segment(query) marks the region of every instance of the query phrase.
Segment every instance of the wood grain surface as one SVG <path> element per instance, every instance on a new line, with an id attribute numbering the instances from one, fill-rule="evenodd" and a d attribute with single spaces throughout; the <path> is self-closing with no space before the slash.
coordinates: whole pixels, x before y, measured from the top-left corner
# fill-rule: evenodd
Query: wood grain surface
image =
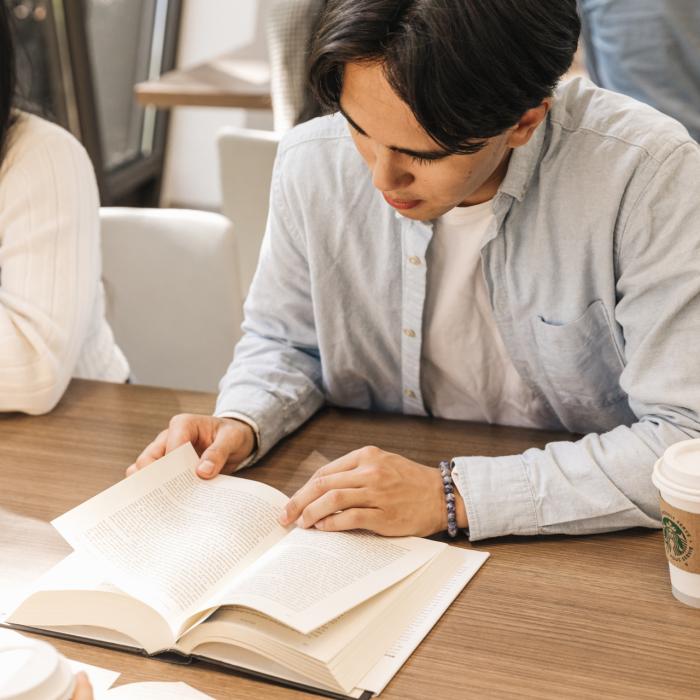
<path id="1" fill-rule="evenodd" d="M 683 606 L 672 597 L 660 532 L 632 531 L 587 537 L 507 538 L 474 544 L 493 554 L 381 696 L 390 699 L 448 698 L 645 699 L 700 699 L 700 611 Z M 178 412 L 212 412 L 214 395 L 75 380 L 54 413 L 39 418 L 14 414 L 0 416 L 0 602 L 20 590 L 69 551 L 48 521 L 117 481 L 145 444 Z M 390 415 L 326 409 L 278 446 L 246 475 L 271 484 L 290 494 L 305 481 L 320 453 L 330 460 L 362 445 L 373 444 L 429 465 L 458 454 L 510 455 L 564 436 L 535 431 Z M 205 665 L 182 666 L 67 641 L 54 642 L 66 656 L 122 672 L 118 684 L 143 680 L 181 680 L 216 698 L 298 698 L 314 696 L 221 671 Z M 473 546 L 461 538 L 459 546 Z"/>

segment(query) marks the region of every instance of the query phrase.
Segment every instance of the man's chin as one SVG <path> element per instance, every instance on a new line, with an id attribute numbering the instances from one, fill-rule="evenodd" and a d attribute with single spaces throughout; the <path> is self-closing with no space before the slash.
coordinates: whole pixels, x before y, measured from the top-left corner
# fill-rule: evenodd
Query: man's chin
<path id="1" fill-rule="evenodd" d="M 403 217 L 413 220 L 424 222 L 432 221 L 438 218 L 451 208 L 441 209 L 431 206 L 425 202 L 422 202 L 421 204 L 411 209 L 403 210 L 397 210 L 399 214 Z"/>

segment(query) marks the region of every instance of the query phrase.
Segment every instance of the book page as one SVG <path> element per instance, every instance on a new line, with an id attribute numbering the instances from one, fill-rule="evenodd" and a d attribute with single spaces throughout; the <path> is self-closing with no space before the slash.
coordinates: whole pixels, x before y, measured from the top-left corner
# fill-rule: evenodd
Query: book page
<path id="1" fill-rule="evenodd" d="M 442 543 L 414 537 L 388 538 L 362 531 L 346 532 L 326 532 L 313 529 L 307 530 L 296 528 L 240 576 L 222 599 L 222 604 L 244 605 L 264 613 L 305 634 L 309 633 L 408 576 L 434 557 L 448 545 Z"/>
<path id="2" fill-rule="evenodd" d="M 230 639 L 232 643 L 245 642 L 255 642 L 263 649 L 269 642 L 276 648 L 283 645 L 296 655 L 300 653 L 329 666 L 354 640 L 360 637 L 375 620 L 383 617 L 390 606 L 405 595 L 407 590 L 431 567 L 440 563 L 445 551 L 399 582 L 308 634 L 303 634 L 282 623 L 254 610 L 225 606 L 219 608 L 204 622 L 191 630 L 178 641 L 177 648 L 186 654 L 201 653 L 199 645 L 205 644 L 211 639 Z"/>
<path id="3" fill-rule="evenodd" d="M 220 608 L 206 622 L 189 632 L 179 643 L 179 647 L 202 658 L 212 654 L 220 660 L 240 664 L 240 649 L 244 648 L 269 657 L 291 671 L 275 674 L 289 677 L 290 672 L 305 677 L 311 684 L 354 695 L 353 688 L 357 691 L 381 689 L 396 672 L 461 589 L 487 558 L 487 553 L 446 547 L 435 558 L 400 582 L 308 635 L 301 634 L 259 613 L 235 608 Z M 221 643 L 229 639 L 229 649 Z"/>
<path id="4" fill-rule="evenodd" d="M 450 578 L 441 586 L 428 605 L 412 618 L 400 636 L 374 667 L 362 680 L 358 685 L 358 689 L 368 690 L 377 695 L 382 691 L 470 580 L 489 557 L 489 552 L 459 549 L 451 547 L 450 556 L 458 562 L 458 568 Z"/>
<path id="5" fill-rule="evenodd" d="M 150 654 L 173 645 L 175 636 L 166 621 L 156 610 L 106 582 L 103 574 L 95 564 L 94 560 L 75 552 L 67 557 L 32 584 L 24 597 L 6 620 L 11 624 L 43 629 L 52 629 L 61 635 L 85 636 L 91 638 L 101 638 L 112 629 L 129 638 L 128 645 L 146 649 Z"/>
<path id="6" fill-rule="evenodd" d="M 222 475 L 208 481 L 201 480 L 195 473 L 198 457 L 192 446 L 187 444 L 56 519 L 52 523 L 75 550 L 95 559 L 109 571 L 109 580 L 128 594 L 150 605 L 166 619 L 175 634 L 195 616 L 213 605 L 213 601 L 229 588 L 236 575 L 287 533 L 278 523 L 277 518 L 288 501 L 284 494 L 264 484 Z"/>
<path id="7" fill-rule="evenodd" d="M 123 685 L 96 695 L 95 700 L 215 700 L 210 696 L 195 689 L 183 682 L 142 682 Z"/>

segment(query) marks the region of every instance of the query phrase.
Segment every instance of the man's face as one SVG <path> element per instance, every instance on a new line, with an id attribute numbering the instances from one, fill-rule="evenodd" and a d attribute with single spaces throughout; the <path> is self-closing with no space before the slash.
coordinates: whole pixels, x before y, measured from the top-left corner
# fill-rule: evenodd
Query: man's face
<path id="1" fill-rule="evenodd" d="M 385 78 L 381 64 L 351 63 L 345 66 L 340 106 L 349 123 L 349 129 L 355 144 L 370 170 L 373 184 L 381 192 L 388 203 L 406 217 L 425 221 L 435 219 L 457 206 L 476 204 L 489 200 L 495 195 L 506 171 L 511 148 L 509 141 L 510 131 L 490 139 L 482 150 L 472 155 L 448 155 L 420 126 L 407 104 L 398 97 Z"/>

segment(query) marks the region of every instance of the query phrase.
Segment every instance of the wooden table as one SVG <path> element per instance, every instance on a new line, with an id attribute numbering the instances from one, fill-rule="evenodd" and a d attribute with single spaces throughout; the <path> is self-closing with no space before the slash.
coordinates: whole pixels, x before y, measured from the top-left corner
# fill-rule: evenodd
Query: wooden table
<path id="1" fill-rule="evenodd" d="M 136 84 L 134 90 L 138 102 L 145 106 L 151 105 L 165 109 L 180 106 L 229 107 L 248 109 L 271 109 L 269 65 L 263 61 L 243 60 L 227 54 L 190 68 L 169 71 L 157 79 Z"/>
<path id="2" fill-rule="evenodd" d="M 639 530 L 588 537 L 507 538 L 477 543 L 493 555 L 390 684 L 382 697 L 406 700 L 429 698 L 521 698 L 567 700 L 576 698 L 697 700 L 700 696 L 700 611 L 680 605 L 671 595 L 660 532 Z M 56 410 L 46 417 L 0 415 L 0 595 L 22 586 L 66 554 L 68 549 L 47 521 L 114 483 L 141 449 L 176 412 L 211 412 L 214 402 L 213 395 L 75 380 Z M 542 444 L 556 436 L 536 431 L 483 426 L 474 424 L 326 409 L 275 449 L 250 474 L 291 494 L 305 479 L 309 471 L 297 467 L 315 450 L 332 459 L 364 444 L 374 444 L 430 465 L 451 454 L 509 454 Z M 182 680 L 217 699 L 248 698 L 294 699 L 313 696 L 201 666 L 183 667 L 81 644 L 57 640 L 56 645 L 67 656 L 122 672 L 119 683 L 147 680 Z M 458 545 L 470 547 L 463 538 Z"/>

